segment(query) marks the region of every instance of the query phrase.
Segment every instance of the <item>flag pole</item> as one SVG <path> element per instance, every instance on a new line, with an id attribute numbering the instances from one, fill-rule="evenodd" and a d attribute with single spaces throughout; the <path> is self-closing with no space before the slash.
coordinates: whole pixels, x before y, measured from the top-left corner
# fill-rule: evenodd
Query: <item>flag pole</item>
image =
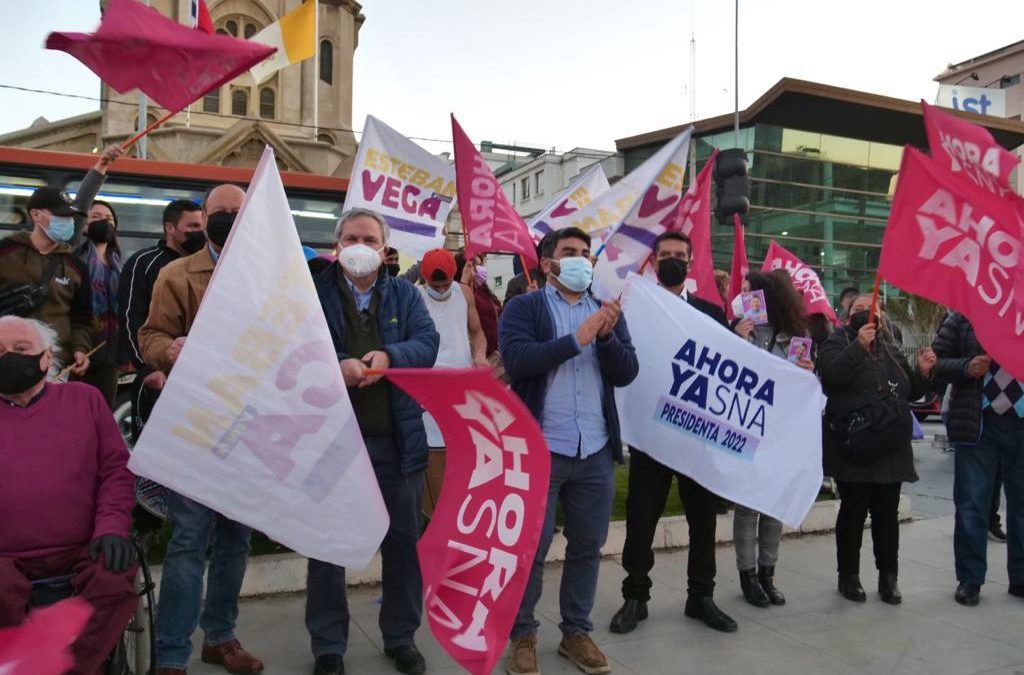
<path id="1" fill-rule="evenodd" d="M 143 139 L 152 131 L 162 125 L 173 117 L 179 111 L 169 111 L 166 115 L 150 124 L 142 130 L 121 144 L 121 149 L 126 150 L 139 141 Z M 144 97 L 146 94 L 140 94 Z"/>
<path id="2" fill-rule="evenodd" d="M 880 271 L 876 276 L 873 293 L 868 322 L 870 324 L 874 324 L 877 312 L 879 294 L 880 290 L 881 276 Z"/>
<path id="3" fill-rule="evenodd" d="M 313 0 L 314 4 L 315 42 L 314 48 L 315 52 L 315 61 L 313 81 L 313 140 L 316 141 L 318 137 L 319 88 L 320 72 L 320 45 L 319 22 L 319 11 L 318 0 Z"/>

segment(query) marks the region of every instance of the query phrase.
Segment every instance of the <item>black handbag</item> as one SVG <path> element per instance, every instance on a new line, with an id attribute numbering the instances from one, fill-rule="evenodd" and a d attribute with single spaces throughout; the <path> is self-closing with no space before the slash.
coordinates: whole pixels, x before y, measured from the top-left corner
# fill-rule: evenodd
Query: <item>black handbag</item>
<path id="1" fill-rule="evenodd" d="M 11 315 L 26 318 L 36 315 L 44 302 L 51 282 L 56 272 L 57 261 L 55 257 L 47 259 L 47 266 L 39 283 L 29 283 L 10 286 L 0 290 L 0 316 Z"/>

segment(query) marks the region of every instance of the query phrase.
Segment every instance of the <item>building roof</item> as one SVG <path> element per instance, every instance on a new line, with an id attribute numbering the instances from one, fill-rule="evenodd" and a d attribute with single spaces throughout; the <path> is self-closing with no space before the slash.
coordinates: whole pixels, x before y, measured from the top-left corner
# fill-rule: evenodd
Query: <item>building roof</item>
<path id="1" fill-rule="evenodd" d="M 956 64 L 951 64 L 947 66 L 946 70 L 935 77 L 935 81 L 940 81 L 960 73 L 967 68 L 975 68 L 989 63 L 1024 51 L 1024 40 L 1022 40 L 1003 47 L 980 55 Z"/>
<path id="2" fill-rule="evenodd" d="M 796 79 L 784 78 L 739 114 L 741 127 L 759 123 L 896 145 L 910 144 L 922 148 L 928 147 L 920 103 Z M 951 110 L 947 112 L 989 129 L 998 143 L 1011 150 L 1024 144 L 1024 122 Z M 687 128 L 688 123 L 617 140 L 615 145 L 619 151 L 666 142 Z M 735 116 L 731 113 L 694 122 L 694 133 L 699 136 L 730 130 L 733 126 Z"/>

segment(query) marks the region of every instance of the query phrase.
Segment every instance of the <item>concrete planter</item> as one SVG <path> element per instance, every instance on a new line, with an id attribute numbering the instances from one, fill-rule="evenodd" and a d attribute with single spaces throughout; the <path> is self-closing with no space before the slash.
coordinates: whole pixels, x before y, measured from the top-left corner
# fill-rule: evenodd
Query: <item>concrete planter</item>
<path id="1" fill-rule="evenodd" d="M 242 590 L 243 597 L 300 592 L 306 589 L 306 558 L 295 553 L 256 556 L 250 559 Z M 785 528 L 786 535 L 797 535 L 830 532 L 834 529 L 839 507 L 839 500 L 816 502 L 799 528 Z M 654 545 L 655 549 L 668 549 L 684 547 L 689 543 L 685 515 L 661 518 Z M 381 565 L 379 554 L 366 569 L 347 569 L 347 581 L 350 586 L 380 583 Z M 622 555 L 627 527 L 625 521 L 613 521 L 610 526 L 607 541 L 602 553 L 607 557 Z M 732 513 L 719 516 L 716 530 L 718 544 L 732 543 Z M 564 561 L 566 541 L 561 534 L 555 536 L 546 561 L 550 563 Z M 910 498 L 902 494 L 899 509 L 901 521 L 911 520 Z M 156 565 L 153 569 L 154 579 L 159 582 L 161 569 Z"/>

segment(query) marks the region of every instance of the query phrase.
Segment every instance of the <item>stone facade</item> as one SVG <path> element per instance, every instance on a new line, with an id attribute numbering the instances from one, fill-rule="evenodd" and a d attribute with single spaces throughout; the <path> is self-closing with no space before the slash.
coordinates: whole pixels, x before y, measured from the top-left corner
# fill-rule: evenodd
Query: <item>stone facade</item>
<path id="1" fill-rule="evenodd" d="M 360 5 L 353 0 L 319 0 L 319 54 L 323 56 L 284 68 L 259 85 L 246 73 L 191 106 L 191 114 L 180 113 L 148 136 L 147 157 L 156 160 L 236 166 L 255 166 L 265 143 L 273 146 L 281 169 L 345 177 L 349 176 L 357 145 L 352 130 L 353 62 L 363 18 Z M 0 136 L 0 145 L 89 153 L 108 144 L 123 141 L 135 133 L 138 122 L 138 92 L 121 95 L 101 84 L 101 111 L 53 122 L 41 120 L 26 129 Z M 302 4 L 302 0 L 206 0 L 217 31 L 245 39 Z M 189 0 L 151 0 L 150 5 L 163 14 L 182 23 L 188 23 Z M 147 113 L 149 123 L 166 114 L 150 100 Z M 318 98 L 318 132 L 314 140 L 314 89 Z"/>

